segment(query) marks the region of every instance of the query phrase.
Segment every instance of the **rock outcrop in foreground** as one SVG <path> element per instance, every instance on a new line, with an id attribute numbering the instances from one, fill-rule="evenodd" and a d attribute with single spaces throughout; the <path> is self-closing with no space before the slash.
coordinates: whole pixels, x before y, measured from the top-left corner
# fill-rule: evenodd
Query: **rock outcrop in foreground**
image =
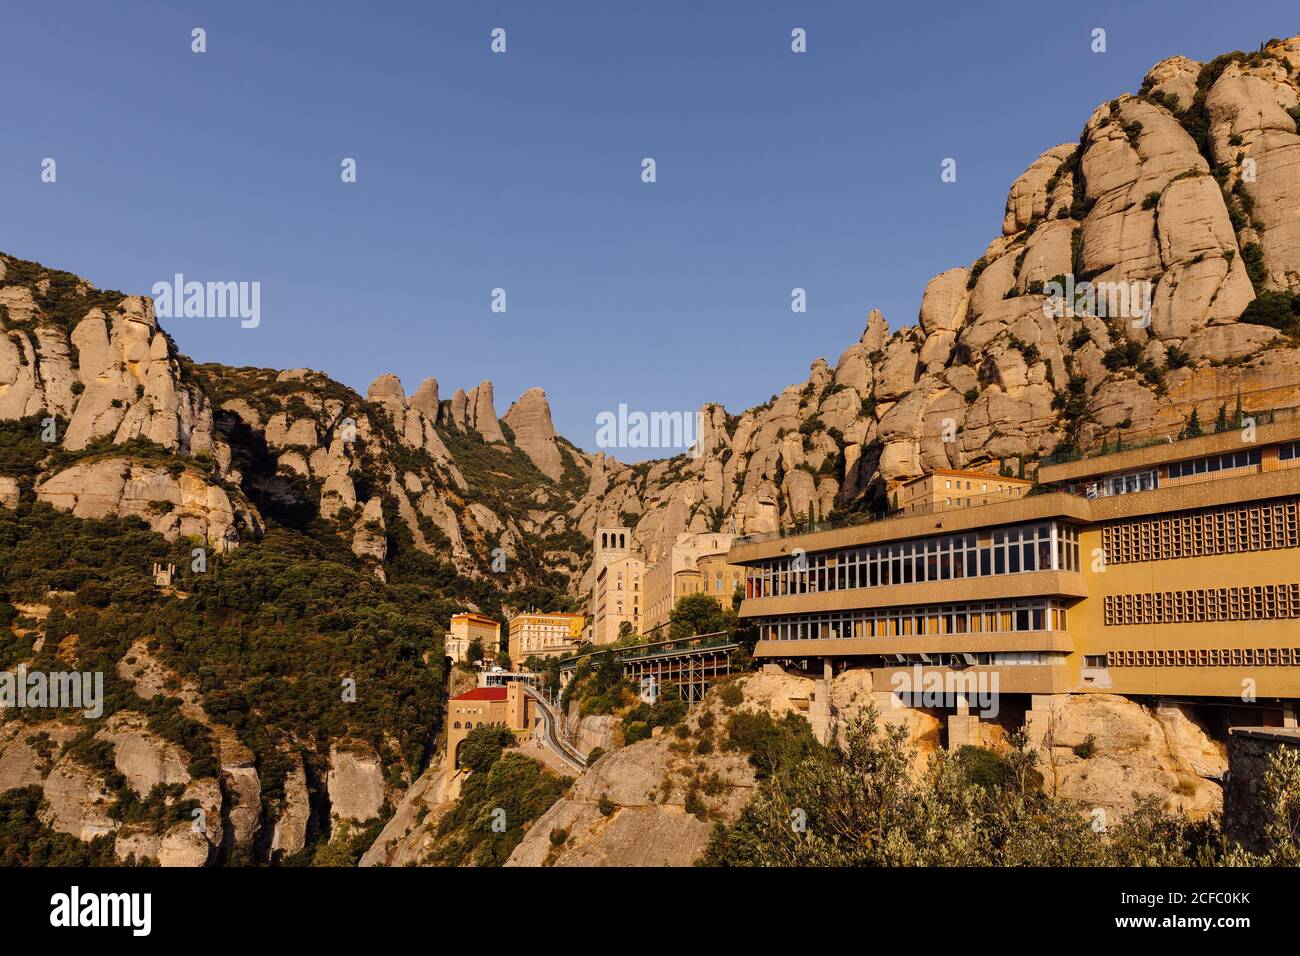
<path id="1" fill-rule="evenodd" d="M 735 679 L 744 694 L 739 704 L 729 708 L 716 688 L 688 718 L 685 738 L 670 732 L 604 754 L 578 778 L 570 792 L 536 822 L 510 857 L 509 866 L 688 866 L 703 852 L 715 821 L 732 822 L 759 785 L 746 755 L 725 749 L 727 722 L 735 712 L 765 712 L 778 719 L 792 713 L 808 716 L 817 683 L 808 678 L 766 670 Z M 1039 748 L 1039 766 L 1047 792 L 1076 801 L 1086 811 L 1102 807 L 1116 819 L 1136 808 L 1139 797 L 1155 795 L 1167 809 L 1200 820 L 1221 808 L 1221 778 L 1226 769 L 1226 753 L 1187 708 L 1172 707 L 1154 711 L 1126 698 L 1104 695 L 1074 695 L 1059 701 L 1051 742 Z M 931 712 L 882 704 L 889 694 L 873 695 L 868 671 L 850 671 L 837 676 L 830 689 L 830 726 L 843 726 L 874 706 L 883 724 L 902 726 L 917 757 L 912 771 L 920 776 L 940 745 L 941 719 Z M 1008 746 L 1000 727 L 986 724 L 983 745 L 996 751 Z M 710 739 L 709 753 L 698 753 L 701 738 Z M 551 836 L 559 831 L 565 838 L 557 848 Z"/>
<path id="2" fill-rule="evenodd" d="M 1167 810 L 1183 812 L 1192 819 L 1203 819 L 1223 811 L 1223 780 L 1227 770 L 1227 746 L 1213 738 L 1188 706 L 1168 705 L 1154 709 L 1127 698 L 1111 695 L 1064 695 L 1054 710 L 1056 719 L 1050 744 L 1039 767 L 1045 778 L 1046 790 L 1119 815 L 1132 810 L 1136 797 L 1155 796 Z"/>
<path id="3" fill-rule="evenodd" d="M 715 748 L 705 755 L 697 752 L 699 739 L 724 726 L 729 713 L 718 694 L 714 692 L 687 720 L 690 736 L 682 739 L 671 731 L 605 754 L 579 776 L 571 790 L 534 824 L 508 860 L 507 866 L 690 866 L 703 850 L 715 820 L 733 821 L 755 790 L 755 773 L 744 754 Z M 794 708 L 788 693 L 799 694 L 809 680 L 753 674 L 742 682 L 747 694 L 740 708 L 766 711 L 778 717 Z M 553 845 L 551 833 L 564 830 L 568 836 L 558 849 Z M 694 813 L 687 810 L 688 796 L 692 796 Z M 701 729 L 701 719 L 712 727 Z"/>

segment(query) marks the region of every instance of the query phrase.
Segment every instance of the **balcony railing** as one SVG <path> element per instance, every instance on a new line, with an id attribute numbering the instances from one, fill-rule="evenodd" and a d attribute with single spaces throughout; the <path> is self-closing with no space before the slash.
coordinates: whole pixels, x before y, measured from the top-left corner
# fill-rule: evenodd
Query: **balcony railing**
<path id="1" fill-rule="evenodd" d="M 744 535 L 733 540 L 733 547 L 744 544 L 748 544 L 830 530 L 868 525 L 900 519 L 941 513 L 962 512 L 985 506 L 1023 500 L 1029 496 L 1053 490 L 1034 486 L 1028 491 L 1017 493 L 984 493 L 964 499 L 954 499 L 950 502 L 928 501 L 921 504 L 909 505 L 907 510 L 900 510 L 880 515 L 863 513 L 850 515 L 845 520 L 804 523 L 794 527 L 783 527 L 774 531 Z M 989 475 L 990 480 L 996 480 L 998 476 Z"/>
<path id="2" fill-rule="evenodd" d="M 734 645 L 734 637 L 726 632 L 714 632 L 689 637 L 622 646 L 603 646 L 562 660 L 560 666 L 563 671 L 575 666 L 579 660 L 611 651 L 620 662 Z"/>
<path id="3" fill-rule="evenodd" d="M 1190 418 L 1190 412 L 1208 409 L 1216 418 L 1220 407 L 1229 410 L 1228 431 L 1237 427 L 1235 406 L 1239 400 L 1243 406 L 1243 416 L 1254 419 L 1256 425 L 1267 425 L 1300 419 L 1300 406 L 1292 405 L 1251 409 L 1244 406 L 1259 403 L 1251 401 L 1269 393 L 1276 393 L 1280 389 L 1274 388 L 1206 399 L 1198 402 L 1177 403 L 1172 406 L 1162 406 L 1162 411 L 1171 407 L 1186 406 Z M 1201 435 L 1177 437 L 1168 435 L 1157 435 L 1126 442 L 1119 440 L 1114 444 L 1086 450 L 1076 450 L 1049 455 L 1041 460 L 1041 464 L 1048 465 L 1087 460 L 1102 456 L 1164 444 L 1171 444 L 1216 433 L 1215 420 L 1200 420 Z M 1298 384 L 1284 387 L 1287 392 L 1294 393 Z"/>

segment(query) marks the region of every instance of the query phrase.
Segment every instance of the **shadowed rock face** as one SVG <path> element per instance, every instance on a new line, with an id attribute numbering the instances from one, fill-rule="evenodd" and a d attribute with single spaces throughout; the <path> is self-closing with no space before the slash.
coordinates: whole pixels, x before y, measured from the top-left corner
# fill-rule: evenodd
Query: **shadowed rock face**
<path id="1" fill-rule="evenodd" d="M 542 473 L 553 480 L 559 480 L 563 472 L 562 459 L 551 417 L 551 413 L 545 392 L 540 388 L 529 388 L 508 410 L 503 420 L 513 432 L 516 445 L 527 455 Z"/>
<path id="2" fill-rule="evenodd" d="M 480 433 L 486 442 L 506 443 L 495 412 L 492 382 L 485 380 L 466 393 L 466 417 L 467 425 Z"/>

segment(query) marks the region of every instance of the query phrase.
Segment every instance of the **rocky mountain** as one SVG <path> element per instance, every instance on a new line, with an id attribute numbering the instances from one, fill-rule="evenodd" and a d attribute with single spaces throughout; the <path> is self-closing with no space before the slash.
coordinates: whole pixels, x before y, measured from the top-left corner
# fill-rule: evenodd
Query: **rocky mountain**
<path id="1" fill-rule="evenodd" d="M 491 380 L 443 399 L 437 379 L 427 378 L 411 394 L 394 375 L 380 375 L 362 395 L 320 372 L 197 364 L 178 351 L 147 298 L 98 289 L 72 274 L 0 254 L 0 522 L 10 569 L 0 569 L 1 667 L 37 660 L 81 664 L 92 650 L 123 683 L 111 724 L 92 733 L 58 724 L 0 735 L 0 776 L 12 791 L 39 786 L 54 830 L 82 840 L 111 833 L 139 856 L 182 860 L 270 859 L 272 845 L 290 855 L 331 834 L 333 818 L 363 824 L 392 804 L 427 765 L 441 711 L 430 700 L 447 613 L 466 606 L 498 615 L 527 605 L 580 608 L 590 583 L 590 537 L 598 523 L 628 524 L 652 561 L 683 530 L 769 531 L 809 519 L 840 521 L 882 509 L 898 484 L 937 466 L 1032 472 L 1044 456 L 1173 433 L 1239 405 L 1247 412 L 1300 404 L 1300 36 L 1202 63 L 1175 56 L 1152 67 L 1136 92 L 1103 104 L 1083 124 L 1078 141 L 1048 148 L 1011 184 L 999 232 L 973 262 L 937 274 L 920 294 L 916 323 L 892 328 L 877 310 L 834 364 L 817 358 L 807 377 L 741 414 L 705 405 L 698 454 L 628 465 L 607 452 L 586 453 L 555 433 L 545 392 L 531 387 L 500 416 Z M 316 631 L 294 635 L 315 690 L 371 666 L 415 695 L 411 711 L 286 710 L 276 702 L 288 692 L 273 656 L 241 644 L 231 619 L 272 643 L 286 622 L 302 629 L 309 609 Z M 186 791 L 238 838 L 181 847 L 166 810 Z M 166 693 L 131 676 L 146 657 L 173 675 Z M 178 580 L 153 591 L 147 556 L 179 565 Z M 195 547 L 232 570 L 219 582 L 190 567 Z M 257 616 L 248 593 L 272 603 L 292 595 L 294 611 Z M 344 578 L 360 598 L 332 603 L 322 595 Z M 381 641 L 358 639 L 355 603 Z M 168 805 L 148 803 L 156 785 L 178 789 Z M 190 636 L 180 640 L 146 620 L 146 612 Z M 311 600 L 299 600 L 297 575 L 310 577 Z M 120 817 L 104 817 L 105 792 L 116 801 Z"/>
<path id="2" fill-rule="evenodd" d="M 544 394 L 528 393 L 505 425 L 497 421 L 490 381 L 444 402 L 431 378 L 408 397 L 395 376 L 380 376 L 364 397 L 317 372 L 196 365 L 178 352 L 145 298 L 95 290 L 77 276 L 0 255 L 0 667 L 7 671 L 102 673 L 108 684 L 102 722 L 48 707 L 5 712 L 0 728 L 0 796 L 36 829 L 4 834 L 6 851 L 34 862 L 155 861 L 170 865 L 352 859 L 363 850 L 432 755 L 445 698 L 442 634 L 451 613 L 470 607 L 501 616 L 514 607 L 565 605 L 585 547 L 565 513 L 587 459 L 554 435 Z"/>
<path id="3" fill-rule="evenodd" d="M 920 298 L 917 324 L 893 328 L 874 310 L 860 339 L 835 362 L 813 361 L 808 378 L 737 416 L 707 406 L 703 455 L 630 466 L 597 455 L 587 492 L 573 510 L 581 529 L 622 518 L 635 523 L 637 541 L 652 556 L 682 530 L 768 531 L 801 520 L 881 508 L 896 485 L 935 467 L 1033 470 L 1039 458 L 1084 447 L 1177 433 L 1196 412 L 1199 422 L 1213 422 L 1221 406 L 1258 410 L 1300 404 L 1300 360 L 1295 335 L 1300 324 L 1300 37 L 1269 42 L 1259 53 L 1229 53 L 1205 64 L 1174 56 L 1152 67 L 1137 92 L 1100 105 L 1084 125 L 1078 141 L 1048 148 L 1010 187 L 1001 229 L 974 262 L 934 276 Z M 1097 283 L 1095 295 L 1049 301 L 1053 280 L 1073 291 L 1083 282 Z M 1129 296 L 1150 306 L 1118 309 Z"/>
<path id="4" fill-rule="evenodd" d="M 895 486 L 934 467 L 1032 468 L 1051 453 L 1180 431 L 1194 412 L 1205 422 L 1240 399 L 1247 412 L 1300 401 L 1300 362 L 1294 344 L 1300 288 L 1299 37 L 1202 63 L 1175 56 L 1152 67 L 1138 91 L 1101 105 L 1085 123 L 1078 142 L 1050 147 L 1010 186 L 1002 228 L 973 263 L 937 274 L 922 292 L 916 324 L 892 328 L 877 310 L 834 365 L 816 359 L 807 378 L 736 416 L 715 404 L 703 408 L 702 454 L 629 465 L 604 452 L 584 453 L 555 433 L 545 392 L 529 388 L 499 419 L 490 380 L 442 400 L 436 379 L 425 379 L 409 397 L 395 375 L 380 376 L 362 397 L 320 373 L 191 366 L 155 321 L 149 299 L 97 292 L 77 278 L 10 259 L 0 296 L 0 417 L 16 418 L 46 410 L 69 419 L 60 446 L 69 451 L 142 439 L 213 465 L 206 479 L 194 474 L 187 489 L 145 474 L 117 489 L 103 462 L 45 478 L 39 495 L 84 514 L 134 513 L 163 498 L 178 510 L 157 522 L 239 539 L 257 536 L 261 510 L 302 506 L 333 522 L 351 522 L 358 552 L 381 569 L 385 556 L 364 503 L 381 496 L 384 526 L 399 525 L 420 552 L 446 554 L 460 574 L 489 574 L 495 552 L 535 573 L 559 573 L 572 599 L 586 591 L 587 541 L 597 523 L 631 523 L 640 546 L 653 559 L 679 532 L 724 529 L 744 533 L 882 507 Z M 1070 303 L 1048 295 L 1069 277 Z M 1095 284 L 1096 298 L 1078 292 L 1084 282 Z"/>

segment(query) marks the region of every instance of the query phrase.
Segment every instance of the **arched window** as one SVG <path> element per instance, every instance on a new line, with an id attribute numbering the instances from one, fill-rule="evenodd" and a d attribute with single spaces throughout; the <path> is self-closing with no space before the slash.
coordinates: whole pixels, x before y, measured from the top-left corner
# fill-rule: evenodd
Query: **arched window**
<path id="1" fill-rule="evenodd" d="M 453 725 L 453 729 L 461 729 L 461 724 L 459 721 L 455 721 Z"/>

